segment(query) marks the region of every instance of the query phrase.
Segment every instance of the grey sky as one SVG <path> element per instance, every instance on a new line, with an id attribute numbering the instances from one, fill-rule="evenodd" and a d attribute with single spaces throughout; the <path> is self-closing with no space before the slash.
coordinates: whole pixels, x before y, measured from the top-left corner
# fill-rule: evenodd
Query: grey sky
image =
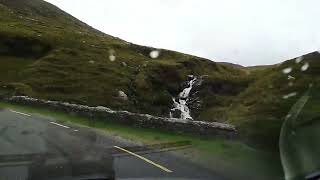
<path id="1" fill-rule="evenodd" d="M 179 51 L 211 59 L 215 61 L 225 61 L 245 65 L 272 64 L 320 49 L 320 0 L 314 0 L 47 0 L 76 17 L 90 25 L 106 33 L 134 43 Z"/>

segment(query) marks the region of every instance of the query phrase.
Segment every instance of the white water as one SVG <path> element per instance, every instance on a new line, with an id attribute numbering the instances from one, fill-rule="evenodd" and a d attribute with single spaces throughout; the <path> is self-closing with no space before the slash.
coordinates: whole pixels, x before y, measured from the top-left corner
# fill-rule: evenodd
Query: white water
<path id="1" fill-rule="evenodd" d="M 192 90 L 193 86 L 197 79 L 195 76 L 191 75 L 188 76 L 191 78 L 192 78 L 188 83 L 188 87 L 186 88 L 181 92 L 179 94 L 178 100 L 175 99 L 177 98 L 173 98 L 173 103 L 174 101 L 173 107 L 170 112 L 170 116 L 172 119 L 172 112 L 174 112 L 176 110 L 180 111 L 180 118 L 186 120 L 193 120 L 193 119 L 190 114 L 190 111 L 187 105 L 187 102 L 189 98 L 190 91 Z"/>

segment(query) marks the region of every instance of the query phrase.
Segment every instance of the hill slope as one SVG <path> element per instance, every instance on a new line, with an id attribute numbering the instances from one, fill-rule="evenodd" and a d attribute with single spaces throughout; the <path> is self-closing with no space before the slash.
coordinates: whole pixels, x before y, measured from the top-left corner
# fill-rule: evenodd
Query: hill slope
<path id="1" fill-rule="evenodd" d="M 187 75 L 191 74 L 199 76 L 203 74 L 211 76 L 223 75 L 226 71 L 237 76 L 244 73 L 236 69 L 225 69 L 225 67 L 208 60 L 180 53 L 160 49 L 160 56 L 156 59 L 150 58 L 149 54 L 154 48 L 139 46 L 99 32 L 84 24 L 53 6 L 39 0 L 24 1 L 20 0 L 1 0 L 1 27 L 0 35 L 2 51 L 1 56 L 1 63 L 5 63 L 4 75 L 1 80 L 15 90 L 14 94 L 20 94 L 43 98 L 68 101 L 81 104 L 96 105 L 102 105 L 117 109 L 124 109 L 137 112 L 167 116 L 172 102 L 171 97 L 177 95 L 183 87 L 183 83 L 187 80 Z M 118 91 L 122 91 L 129 96 L 128 101 L 118 99 Z"/>
<path id="2" fill-rule="evenodd" d="M 316 52 L 305 56 L 304 60 L 298 64 L 294 60 L 290 60 L 280 65 L 270 66 L 263 68 L 248 69 L 226 63 L 218 63 L 205 59 L 177 52 L 136 45 L 100 32 L 83 23 L 52 5 L 40 0 L 0 0 L 0 96 L 25 95 L 45 99 L 65 101 L 93 106 L 106 106 L 111 108 L 168 117 L 173 104 L 172 97 L 176 97 L 186 86 L 189 74 L 199 77 L 199 83 L 191 90 L 190 98 L 187 102 L 193 119 L 208 121 L 227 121 L 237 125 L 240 129 L 243 136 L 251 141 L 276 144 L 279 128 L 284 117 L 299 94 L 303 92 L 311 82 L 318 83 L 320 54 Z M 296 78 L 292 86 L 288 86 L 288 76 L 281 71 L 287 67 L 292 67 L 296 70 L 292 74 Z M 301 73 L 298 69 L 308 61 L 310 66 L 307 71 Z M 297 96 L 286 99 L 281 98 L 292 91 L 297 92 Z M 149 54 L 155 50 L 160 53 L 159 57 L 151 58 Z"/>
<path id="3" fill-rule="evenodd" d="M 228 121 L 239 126 L 242 132 L 251 139 L 261 143 L 271 145 L 277 142 L 281 126 L 284 119 L 295 102 L 311 87 L 313 90 L 311 96 L 314 113 L 320 114 L 320 99 L 317 98 L 317 93 L 320 89 L 319 85 L 320 79 L 320 52 L 314 52 L 309 54 L 283 62 L 283 63 L 259 70 L 252 70 L 250 76 L 253 76 L 255 80 L 253 82 L 245 91 L 241 92 L 229 107 L 228 112 Z"/>

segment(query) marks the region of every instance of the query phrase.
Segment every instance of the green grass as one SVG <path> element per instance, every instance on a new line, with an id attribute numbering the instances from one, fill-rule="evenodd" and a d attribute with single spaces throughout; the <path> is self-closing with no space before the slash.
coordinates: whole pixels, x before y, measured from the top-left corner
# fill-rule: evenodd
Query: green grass
<path id="1" fill-rule="evenodd" d="M 1 62 L 0 71 L 0 82 L 10 82 L 10 80 L 15 79 L 18 81 L 18 80 L 22 79 L 20 71 L 21 73 L 26 67 L 34 62 L 33 59 L 20 58 L 10 57 L 1 57 L 0 55 L 0 64 Z"/>
<path id="2" fill-rule="evenodd" d="M 172 132 L 151 129 L 137 128 L 111 123 L 102 120 L 85 118 L 55 111 L 44 108 L 37 108 L 2 102 L 0 102 L 0 108 L 8 108 L 24 112 L 30 113 L 55 119 L 57 122 L 69 124 L 68 123 L 94 128 L 109 134 L 122 137 L 133 141 L 145 144 L 150 144 L 181 141 L 191 141 L 193 147 L 185 150 L 186 155 L 185 156 L 191 160 L 232 179 L 236 178 L 239 179 L 276 179 L 282 176 L 282 171 L 277 153 L 261 151 L 250 147 L 238 141 L 215 138 L 208 138 L 190 135 L 191 134 L 180 134 Z"/>

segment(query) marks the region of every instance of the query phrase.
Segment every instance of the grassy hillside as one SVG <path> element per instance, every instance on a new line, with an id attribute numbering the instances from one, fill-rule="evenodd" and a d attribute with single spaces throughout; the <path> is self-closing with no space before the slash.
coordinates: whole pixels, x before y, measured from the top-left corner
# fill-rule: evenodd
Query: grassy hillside
<path id="1" fill-rule="evenodd" d="M 139 46 L 102 33 L 88 26 L 48 3 L 38 0 L 25 1 L 21 0 L 0 0 L 0 23 L 1 27 L 0 34 L 0 47 L 1 65 L 4 69 L 0 80 L 8 88 L 0 90 L 16 94 L 27 95 L 47 99 L 62 100 L 82 104 L 107 106 L 116 109 L 124 109 L 132 111 L 167 116 L 172 102 L 171 97 L 177 95 L 182 88 L 181 84 L 186 80 L 188 74 L 200 75 L 204 73 L 214 76 L 221 75 L 220 65 L 205 59 L 161 49 L 159 58 L 153 59 L 148 56 L 154 48 Z M 129 101 L 124 101 L 118 98 L 118 91 L 124 91 L 129 97 Z M 114 61 L 110 61 L 110 56 L 115 57 Z"/>
<path id="2" fill-rule="evenodd" d="M 298 64 L 293 60 L 286 61 L 280 65 L 268 66 L 261 68 L 246 68 L 226 63 L 218 63 L 205 59 L 177 52 L 136 45 L 100 32 L 78 20 L 54 6 L 41 0 L 0 0 L 0 96 L 5 97 L 13 95 L 25 95 L 43 99 L 58 100 L 94 106 L 105 106 L 115 109 L 119 109 L 162 116 L 168 116 L 172 103 L 172 97 L 176 96 L 183 88 L 188 75 L 192 74 L 202 78 L 203 83 L 192 90 L 189 105 L 194 119 L 208 121 L 217 121 L 233 123 L 239 127 L 241 135 L 252 142 L 261 142 L 268 147 L 276 147 L 279 130 L 283 118 L 299 95 L 308 87 L 311 82 L 318 83 L 320 53 L 313 53 L 305 56 L 302 62 Z M 283 74 L 282 70 L 288 67 L 294 68 L 291 74 L 295 78 L 289 86 L 288 74 Z M 309 62 L 310 66 L 308 70 L 303 72 L 299 70 L 304 62 Z M 154 59 L 150 57 L 150 52 L 155 50 L 160 51 L 160 56 Z M 296 91 L 296 96 L 286 99 L 282 96 Z M 119 97 L 119 90 L 128 95 L 128 100 Z"/>
<path id="3" fill-rule="evenodd" d="M 286 61 L 281 64 L 269 67 L 259 71 L 253 71 L 251 76 L 255 79 L 245 91 L 241 92 L 237 98 L 233 101 L 232 105 L 228 107 L 228 121 L 238 126 L 243 135 L 250 138 L 250 140 L 263 145 L 274 146 L 275 142 L 278 142 L 279 131 L 283 121 L 290 109 L 300 96 L 312 85 L 314 99 L 317 92 L 320 90 L 319 84 L 320 80 L 320 54 L 315 52 L 302 56 L 300 64 L 294 59 Z M 312 102 L 314 113 L 320 113 L 320 99 L 315 99 Z M 302 67 L 307 67 L 309 68 L 304 71 L 301 70 Z M 283 72 L 287 70 L 292 72 L 286 74 Z"/>

